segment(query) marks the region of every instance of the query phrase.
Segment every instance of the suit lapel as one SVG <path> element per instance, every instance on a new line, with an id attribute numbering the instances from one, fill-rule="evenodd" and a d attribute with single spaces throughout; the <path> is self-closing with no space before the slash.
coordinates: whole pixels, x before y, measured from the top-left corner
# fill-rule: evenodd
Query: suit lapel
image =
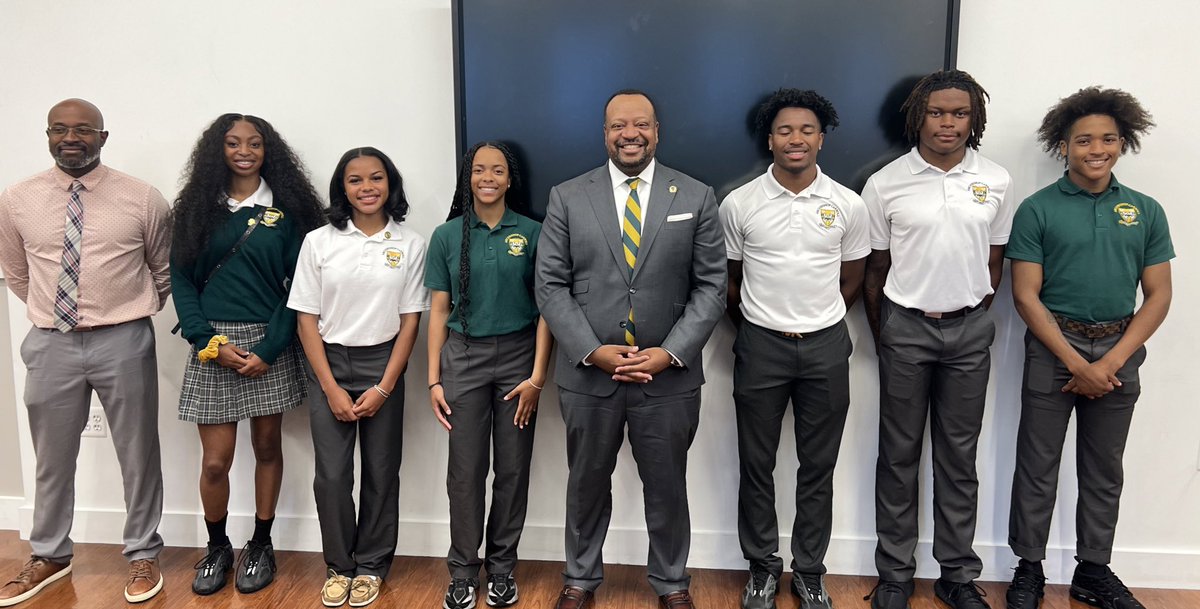
<path id="1" fill-rule="evenodd" d="M 599 229 L 609 247 L 615 262 L 624 272 L 619 273 L 628 284 L 631 280 L 629 273 L 625 271 L 628 267 L 625 260 L 612 186 L 606 165 L 593 173 L 587 191 L 587 195 L 597 219 Z"/>
<path id="2" fill-rule="evenodd" d="M 663 225 L 673 203 L 675 196 L 673 191 L 674 173 L 660 164 L 657 168 L 654 182 L 651 186 L 651 194 L 649 202 L 649 207 L 643 219 L 643 223 L 638 258 L 631 281 L 641 272 L 643 262 L 650 251 L 656 236 Z"/>

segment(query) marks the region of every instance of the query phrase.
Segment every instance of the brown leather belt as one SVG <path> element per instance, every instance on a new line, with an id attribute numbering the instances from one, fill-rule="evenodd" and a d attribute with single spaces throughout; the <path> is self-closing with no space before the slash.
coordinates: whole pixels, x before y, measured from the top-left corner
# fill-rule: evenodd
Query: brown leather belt
<path id="1" fill-rule="evenodd" d="M 1122 333 L 1126 330 L 1132 317 L 1126 317 L 1120 320 L 1102 323 L 1090 324 L 1071 319 L 1055 314 L 1054 318 L 1060 329 L 1081 335 L 1087 338 L 1103 338 Z"/>

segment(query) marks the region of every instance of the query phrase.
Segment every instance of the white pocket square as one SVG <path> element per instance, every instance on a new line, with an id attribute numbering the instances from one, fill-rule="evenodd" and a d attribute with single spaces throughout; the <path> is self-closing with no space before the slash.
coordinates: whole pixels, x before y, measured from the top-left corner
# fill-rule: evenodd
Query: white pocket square
<path id="1" fill-rule="evenodd" d="M 667 218 L 667 222 L 674 222 L 686 220 L 693 218 L 693 213 L 689 212 L 680 214 L 670 215 Z"/>

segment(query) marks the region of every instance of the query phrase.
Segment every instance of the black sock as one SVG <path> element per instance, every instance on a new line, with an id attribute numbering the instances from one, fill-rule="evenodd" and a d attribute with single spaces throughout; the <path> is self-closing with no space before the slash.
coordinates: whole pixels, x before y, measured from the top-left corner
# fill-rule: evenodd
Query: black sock
<path id="1" fill-rule="evenodd" d="M 274 517 L 264 520 L 255 516 L 255 528 L 251 541 L 262 545 L 271 544 L 271 538 L 270 534 L 274 519 Z"/>
<path id="2" fill-rule="evenodd" d="M 1019 560 L 1019 566 L 1031 571 L 1039 576 L 1044 576 L 1044 570 L 1041 561 L 1029 561 L 1023 558 Z"/>
<path id="3" fill-rule="evenodd" d="M 215 522 L 211 522 L 205 519 L 205 524 L 208 533 L 210 546 L 221 546 L 230 544 L 230 540 L 226 531 L 226 526 L 228 514 Z"/>
<path id="4" fill-rule="evenodd" d="M 1109 569 L 1104 565 L 1083 560 L 1079 565 L 1079 571 L 1083 574 L 1092 577 L 1099 577 L 1105 575 Z"/>

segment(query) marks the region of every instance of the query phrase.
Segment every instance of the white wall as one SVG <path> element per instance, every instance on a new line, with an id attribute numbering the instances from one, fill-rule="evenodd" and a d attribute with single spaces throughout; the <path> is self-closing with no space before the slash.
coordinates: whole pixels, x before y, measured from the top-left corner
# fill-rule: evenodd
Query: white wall
<path id="1" fill-rule="evenodd" d="M 103 108 L 110 133 L 104 162 L 150 181 L 171 198 L 190 147 L 202 128 L 222 111 L 248 112 L 268 118 L 301 153 L 322 192 L 338 155 L 351 146 L 372 144 L 391 154 L 405 175 L 414 229 L 428 235 L 444 216 L 455 178 L 452 55 L 449 0 L 362 1 L 334 11 L 317 2 L 206 3 L 202 12 L 171 3 L 142 1 L 99 5 L 74 0 L 55 3 L 5 3 L 0 10 L 0 134 L 0 185 L 49 166 L 42 131 L 46 109 L 63 97 L 84 96 Z M 1187 139 L 1199 127 L 1184 106 L 1200 92 L 1188 26 L 1200 22 L 1200 7 L 1180 0 L 1131 15 L 1118 0 L 964 2 L 958 65 L 972 72 L 993 94 L 983 152 L 1011 169 L 1022 196 L 1057 177 L 1059 167 L 1036 150 L 1032 134 L 1046 107 L 1081 86 L 1098 83 L 1132 90 L 1154 113 L 1160 127 L 1145 140 L 1146 152 L 1119 163 L 1120 179 L 1159 198 L 1176 226 L 1176 310 L 1150 344 L 1142 397 L 1126 457 L 1127 484 L 1113 565 L 1130 584 L 1200 587 L 1200 484 L 1197 477 L 1200 415 L 1188 398 L 1186 348 L 1197 337 L 1188 306 L 1196 296 L 1187 230 L 1200 213 L 1189 204 L 1193 189 L 1184 175 L 1197 158 Z M 690 456 L 694 567 L 743 568 L 736 538 L 736 447 L 731 402 L 731 328 L 722 322 L 704 354 L 709 373 L 699 434 Z M 849 316 L 857 351 L 852 360 L 853 403 L 836 480 L 834 539 L 827 561 L 831 572 L 873 574 L 873 479 L 877 425 L 875 361 L 859 307 Z M 1007 579 L 1014 560 L 1005 543 L 1021 361 L 1022 325 L 1013 312 L 1006 282 L 995 307 L 999 327 L 986 427 L 980 448 L 981 505 L 976 546 L 985 561 L 984 579 Z M 448 545 L 444 484 L 446 441 L 426 407 L 423 350 L 410 367 L 401 496 L 400 553 L 441 556 Z M 157 318 L 166 505 L 162 532 L 171 546 L 204 543 L 196 483 L 200 451 L 193 426 L 174 420 L 186 346 L 167 332 L 175 321 L 170 307 Z M 554 390 L 544 394 L 522 558 L 561 560 L 565 442 Z M 306 415 L 299 411 L 285 420 L 286 473 L 275 540 L 281 548 L 320 550 L 311 490 L 312 460 Z M 115 459 L 109 440 L 88 440 L 80 456 L 75 539 L 118 543 L 122 510 Z M 639 481 L 626 448 L 614 481 L 614 508 L 606 560 L 643 564 L 646 548 Z M 1064 581 L 1073 565 L 1073 467 L 1068 453 L 1048 566 L 1051 580 Z M 243 434 L 234 469 L 231 528 L 236 539 L 250 533 L 252 457 Z M 27 536 L 31 522 L 34 462 L 23 409 L 18 408 L 25 494 L 19 528 Z M 785 433 L 778 475 L 779 509 L 788 530 L 795 446 Z M 9 296 L 13 351 L 28 328 L 22 303 Z M 919 576 L 937 576 L 926 542 L 921 547 Z M 16 398 L 23 392 L 24 369 L 15 356 Z M 923 510 L 923 541 L 931 538 L 931 515 Z M 603 159 L 599 132 L 593 145 L 598 163 Z M 834 132 L 827 145 L 846 145 Z"/>

